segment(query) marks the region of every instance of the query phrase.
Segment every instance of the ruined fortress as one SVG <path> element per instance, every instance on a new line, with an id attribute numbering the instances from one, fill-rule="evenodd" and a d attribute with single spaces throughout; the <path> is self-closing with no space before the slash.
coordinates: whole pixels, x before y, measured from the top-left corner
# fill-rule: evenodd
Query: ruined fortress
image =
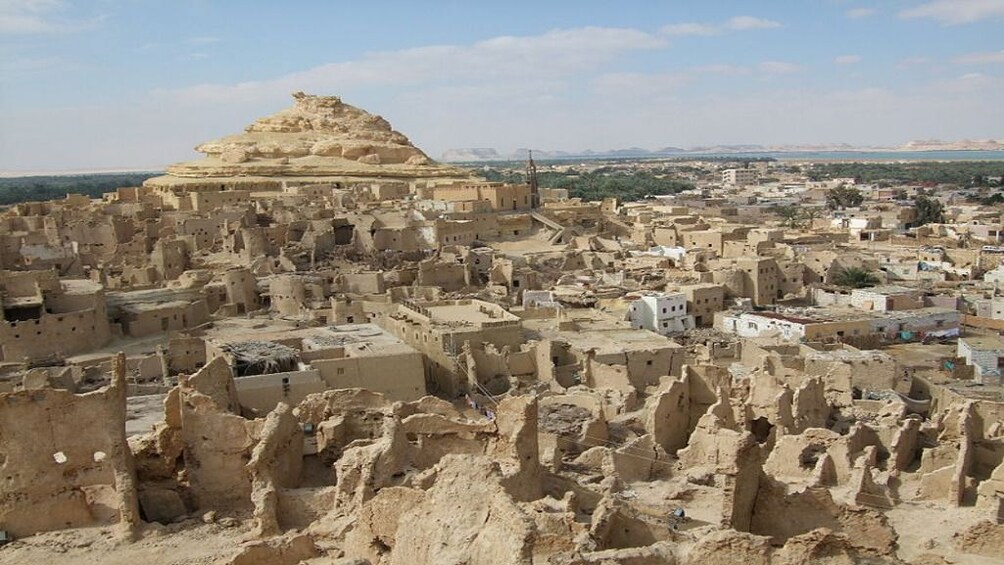
<path id="1" fill-rule="evenodd" d="M 427 565 L 988 564 L 1004 560 L 1004 416 L 998 252 L 977 243 L 999 227 L 999 213 L 977 206 L 953 210 L 954 224 L 924 226 L 908 242 L 891 234 L 910 221 L 908 209 L 890 207 L 822 218 L 807 226 L 784 225 L 749 201 L 759 170 L 728 173 L 694 197 L 631 203 L 572 199 L 566 190 L 539 187 L 531 166 L 524 184 L 491 183 L 466 170 L 434 162 L 383 119 L 331 97 L 295 93 L 293 106 L 198 148 L 206 158 L 170 166 L 164 175 L 92 200 L 82 196 L 11 206 L 0 217 L 0 563 L 135 563 L 257 565 Z M 864 289 L 840 286 L 842 272 L 861 268 L 883 277 Z"/>

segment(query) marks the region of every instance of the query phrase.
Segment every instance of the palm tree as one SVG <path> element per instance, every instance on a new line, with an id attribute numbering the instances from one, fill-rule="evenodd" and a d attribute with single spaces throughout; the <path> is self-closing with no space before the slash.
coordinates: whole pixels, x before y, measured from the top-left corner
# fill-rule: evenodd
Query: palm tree
<path id="1" fill-rule="evenodd" d="M 781 219 L 782 226 L 791 227 L 798 227 L 798 219 L 800 215 L 800 210 L 796 206 L 790 205 L 786 205 L 775 208 L 775 212 Z"/>
<path id="2" fill-rule="evenodd" d="M 839 270 L 835 275 L 833 279 L 834 284 L 841 286 L 852 288 L 863 288 L 877 285 L 880 281 L 876 276 L 864 268 L 858 267 L 847 267 Z"/>
<path id="3" fill-rule="evenodd" d="M 821 211 L 817 207 L 809 207 L 801 208 L 802 213 L 802 217 L 806 222 L 811 229 L 813 223 L 815 219 L 821 216 Z"/>
<path id="4" fill-rule="evenodd" d="M 915 200 L 915 207 L 917 211 L 917 216 L 916 225 L 921 226 L 931 223 L 944 223 L 944 207 L 942 203 L 936 199 L 925 196 L 918 196 Z"/>

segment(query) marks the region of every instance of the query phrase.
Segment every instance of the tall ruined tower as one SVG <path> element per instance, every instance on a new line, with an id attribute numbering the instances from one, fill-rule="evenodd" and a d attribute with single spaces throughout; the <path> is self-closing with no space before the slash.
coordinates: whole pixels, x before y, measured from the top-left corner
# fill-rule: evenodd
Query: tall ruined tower
<path id="1" fill-rule="evenodd" d="M 539 187 L 536 166 L 532 156 L 532 150 L 528 150 L 528 158 L 526 174 L 527 180 L 530 187 L 531 207 L 536 208 L 540 205 L 539 194 Z"/>

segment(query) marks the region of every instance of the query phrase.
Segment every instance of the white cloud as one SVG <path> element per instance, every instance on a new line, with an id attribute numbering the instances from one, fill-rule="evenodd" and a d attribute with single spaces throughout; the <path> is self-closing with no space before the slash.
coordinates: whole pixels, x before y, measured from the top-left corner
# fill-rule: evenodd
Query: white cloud
<path id="1" fill-rule="evenodd" d="M 104 20 L 104 15 L 88 19 L 72 19 L 64 16 L 69 7 L 63 0 L 0 0 L 0 34 L 19 35 L 29 35 L 79 31 L 93 27 Z"/>
<path id="2" fill-rule="evenodd" d="M 900 17 L 909 19 L 920 18 L 932 19 L 945 25 L 955 25 L 972 23 L 984 20 L 1004 18 L 1004 0 L 934 0 L 912 8 L 903 10 L 899 13 Z"/>
<path id="3" fill-rule="evenodd" d="M 747 75 L 751 73 L 750 68 L 726 64 L 711 64 L 695 67 L 691 70 L 696 73 L 709 74 L 713 74 L 731 76 Z"/>
<path id="4" fill-rule="evenodd" d="M 196 37 L 190 37 L 185 39 L 185 43 L 192 45 L 204 45 L 218 43 L 222 41 L 222 39 L 218 37 L 212 36 L 198 36 Z"/>
<path id="5" fill-rule="evenodd" d="M 942 79 L 934 83 L 931 88 L 937 92 L 955 96 L 962 95 L 968 96 L 979 92 L 996 89 L 1000 89 L 1002 85 L 1002 81 L 989 76 L 983 73 L 973 72 L 954 77 Z"/>
<path id="6" fill-rule="evenodd" d="M 737 16 L 732 18 L 726 23 L 724 27 L 731 30 L 742 30 L 765 29 L 777 28 L 781 27 L 781 23 L 773 20 L 765 19 L 749 16 Z"/>
<path id="7" fill-rule="evenodd" d="M 673 89 L 671 79 L 657 72 L 653 81 L 667 87 L 655 103 L 640 103 L 638 94 L 624 88 L 594 89 L 563 81 L 543 78 L 528 80 L 395 89 L 389 97 L 383 88 L 376 95 L 346 94 L 346 101 L 382 115 L 432 156 L 454 147 L 494 147 L 502 151 L 529 146 L 545 149 L 568 150 L 733 144 L 814 144 L 844 142 L 860 145 L 896 145 L 911 139 L 935 138 L 951 139 L 999 137 L 999 124 L 1004 123 L 1004 106 L 998 103 L 1003 81 L 976 77 L 960 81 L 956 77 L 942 85 L 915 85 L 892 89 L 865 87 L 842 90 L 797 88 L 766 83 L 743 90 L 743 96 L 735 96 L 733 89 L 715 94 L 690 95 L 685 87 Z M 130 168 L 158 165 L 198 157 L 188 149 L 197 143 L 237 131 L 252 120 L 290 105 L 286 96 L 255 107 L 227 102 L 189 109 L 173 101 L 147 100 L 129 104 L 6 112 L 0 107 L 0 170 Z M 609 84 L 645 84 L 644 77 L 637 75 L 608 79 Z"/>
<path id="8" fill-rule="evenodd" d="M 797 72 L 801 70 L 801 66 L 793 63 L 778 61 L 765 61 L 758 64 L 758 69 L 764 72 L 772 74 L 788 74 Z"/>
<path id="9" fill-rule="evenodd" d="M 3 54 L 0 58 L 0 75 L 7 77 L 20 74 L 29 74 L 48 71 L 58 68 L 64 64 L 64 61 L 56 57 L 24 57 L 20 58 Z"/>
<path id="10" fill-rule="evenodd" d="M 661 96 L 672 93 L 692 80 L 686 73 L 609 73 L 601 75 L 592 81 L 592 85 L 595 91 L 601 93 L 624 93 L 636 97 L 640 96 L 648 98 L 654 96 Z"/>
<path id="11" fill-rule="evenodd" d="M 720 29 L 714 25 L 708 24 L 690 22 L 686 23 L 672 24 L 664 26 L 661 31 L 664 35 L 675 36 L 709 36 L 721 33 Z"/>
<path id="12" fill-rule="evenodd" d="M 841 65 L 856 64 L 862 60 L 861 56 L 857 55 L 843 55 L 835 57 L 834 62 L 836 64 Z"/>
<path id="13" fill-rule="evenodd" d="M 897 68 L 904 69 L 927 65 L 933 62 L 929 57 L 919 56 L 903 58 L 897 65 Z"/>
<path id="14" fill-rule="evenodd" d="M 719 35 L 727 31 L 741 31 L 761 29 L 768 29 L 782 27 L 782 23 L 772 20 L 748 16 L 736 16 L 720 24 L 689 22 L 666 25 L 660 30 L 662 34 L 669 36 L 708 36 Z"/>
<path id="15" fill-rule="evenodd" d="M 863 84 L 846 90 L 814 89 L 784 73 L 809 72 L 793 62 L 769 61 L 742 67 L 724 62 L 649 74 L 638 73 L 640 56 L 666 47 L 667 38 L 632 29 L 580 28 L 524 37 L 504 37 L 466 44 L 433 46 L 377 52 L 287 74 L 258 76 L 255 82 L 207 84 L 112 100 L 91 106 L 17 108 L 0 106 L 0 170 L 122 168 L 158 165 L 198 157 L 190 148 L 200 142 L 236 132 L 256 118 L 289 106 L 289 93 L 298 90 L 343 96 L 346 101 L 383 116 L 433 156 L 450 147 L 495 147 L 504 151 L 526 146 L 568 150 L 729 144 L 733 143 L 798 144 L 841 142 L 860 144 L 897 144 L 913 138 L 977 138 L 998 136 L 1004 108 L 999 102 L 1004 82 L 982 67 L 956 67 L 956 72 L 936 75 L 940 82 L 882 89 Z M 45 60 L 23 63 L 24 67 L 45 66 Z M 176 55 L 210 50 L 192 47 Z M 909 64 L 922 64 L 926 59 L 916 57 Z M 939 63 L 946 57 L 932 50 Z"/>
<path id="16" fill-rule="evenodd" d="M 529 77 L 546 78 L 561 77 L 596 68 L 624 53 L 661 48 L 667 44 L 664 39 L 635 29 L 586 27 L 553 30 L 540 35 L 523 37 L 502 36 L 466 45 L 440 45 L 371 53 L 358 60 L 332 63 L 262 81 L 233 84 L 206 84 L 154 93 L 164 97 L 181 99 L 193 104 L 239 100 L 277 99 L 297 90 L 316 92 L 341 92 L 352 88 L 418 85 L 442 82 L 465 82 L 523 80 Z"/>
<path id="17" fill-rule="evenodd" d="M 958 64 L 970 65 L 981 64 L 985 64 L 1004 63 L 1004 50 L 993 52 L 979 52 L 962 55 L 954 59 L 953 61 Z"/>
<path id="18" fill-rule="evenodd" d="M 868 17 L 875 14 L 876 10 L 873 8 L 869 8 L 864 7 L 860 8 L 849 9 L 845 12 L 845 16 L 849 18 L 856 19 Z"/>

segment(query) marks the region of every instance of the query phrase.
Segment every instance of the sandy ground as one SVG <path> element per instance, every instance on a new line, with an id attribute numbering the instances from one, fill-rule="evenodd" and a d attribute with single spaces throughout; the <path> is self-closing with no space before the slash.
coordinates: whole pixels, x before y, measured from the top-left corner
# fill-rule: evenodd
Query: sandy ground
<path id="1" fill-rule="evenodd" d="M 961 553 L 953 545 L 952 537 L 955 533 L 963 531 L 980 521 L 987 518 L 987 510 L 972 507 L 950 508 L 942 501 L 933 502 L 903 503 L 885 513 L 890 523 L 898 534 L 898 556 L 905 561 L 912 561 L 924 554 L 931 554 L 943 556 L 951 563 L 975 565 L 999 565 L 1004 563 L 1004 554 L 999 558 L 993 558 Z"/>
<path id="2" fill-rule="evenodd" d="M 150 431 L 153 425 L 164 420 L 164 409 L 163 404 L 166 394 L 155 394 L 157 395 L 137 396 L 127 398 L 126 435 L 131 436 L 143 434 Z"/>
<path id="3" fill-rule="evenodd" d="M 942 370 L 940 362 L 946 358 L 950 358 L 956 355 L 957 347 L 955 343 L 940 344 L 936 343 L 927 344 L 917 343 L 903 343 L 885 347 L 881 351 L 894 357 L 901 367 L 911 368 L 917 373 L 935 382 L 944 382 L 950 379 L 947 374 Z"/>
<path id="4" fill-rule="evenodd" d="M 242 524 L 228 529 L 218 524 L 205 524 L 200 520 L 194 519 L 183 523 L 164 526 L 153 524 L 144 526 L 139 540 L 133 543 L 126 543 L 118 539 L 113 528 L 85 528 L 45 533 L 19 540 L 0 548 L 0 565 L 52 565 L 56 564 L 75 565 L 210 565 L 225 557 L 234 555 L 250 534 L 250 529 Z"/>
<path id="5" fill-rule="evenodd" d="M 211 565 L 236 554 L 251 537 L 248 523 L 237 522 L 231 528 L 218 523 L 204 524 L 200 518 L 191 518 L 183 522 L 166 526 L 155 524 L 144 525 L 136 542 L 128 543 L 119 540 L 114 528 L 85 528 L 45 533 L 19 540 L 0 548 L 0 565 L 51 565 L 55 563 L 75 565 Z M 1004 563 L 1004 556 L 993 558 L 960 553 L 953 544 L 953 534 L 965 530 L 986 517 L 985 509 L 948 507 L 939 502 L 906 502 L 885 513 L 899 537 L 897 555 L 906 562 L 922 563 L 921 556 L 942 556 L 950 563 L 965 565 L 998 565 Z M 680 533 L 701 536 L 704 530 L 715 529 L 722 496 L 716 489 L 675 480 L 630 483 L 620 497 L 653 522 L 661 523 L 674 508 L 681 506 L 686 509 L 688 520 L 679 524 Z"/>
<path id="6" fill-rule="evenodd" d="M 90 360 L 108 358 L 120 352 L 124 352 L 128 356 L 150 355 L 156 353 L 158 346 L 162 347 L 166 350 L 169 344 L 170 335 L 166 333 L 160 333 L 137 338 L 129 337 L 120 337 L 115 339 L 105 347 L 83 354 L 67 357 L 66 362 L 71 363 L 86 364 Z"/>
<path id="7" fill-rule="evenodd" d="M 979 384 L 971 380 L 963 380 L 955 379 L 941 367 L 941 362 L 945 359 L 955 357 L 957 353 L 957 346 L 955 342 L 942 344 L 934 343 L 930 344 L 914 343 L 897 344 L 882 349 L 882 351 L 894 357 L 901 367 L 910 368 L 914 371 L 916 375 L 921 376 L 933 383 L 944 385 L 965 396 L 973 398 L 981 398 L 999 402 L 1004 401 L 1004 387 L 990 384 Z"/>
<path id="8" fill-rule="evenodd" d="M 715 488 L 691 484 L 681 478 L 673 480 L 631 483 L 624 491 L 630 494 L 626 501 L 642 514 L 660 523 L 665 523 L 669 526 L 668 516 L 677 508 L 684 508 L 686 519 L 677 523 L 677 527 L 681 532 L 712 525 L 717 527 L 722 500 L 722 492 Z"/>
<path id="9" fill-rule="evenodd" d="M 551 245 L 547 241 L 539 239 L 535 237 L 529 237 L 524 239 L 509 241 L 492 242 L 492 248 L 499 254 L 511 257 L 544 252 L 557 251 L 561 251 L 565 249 L 567 245 Z"/>

